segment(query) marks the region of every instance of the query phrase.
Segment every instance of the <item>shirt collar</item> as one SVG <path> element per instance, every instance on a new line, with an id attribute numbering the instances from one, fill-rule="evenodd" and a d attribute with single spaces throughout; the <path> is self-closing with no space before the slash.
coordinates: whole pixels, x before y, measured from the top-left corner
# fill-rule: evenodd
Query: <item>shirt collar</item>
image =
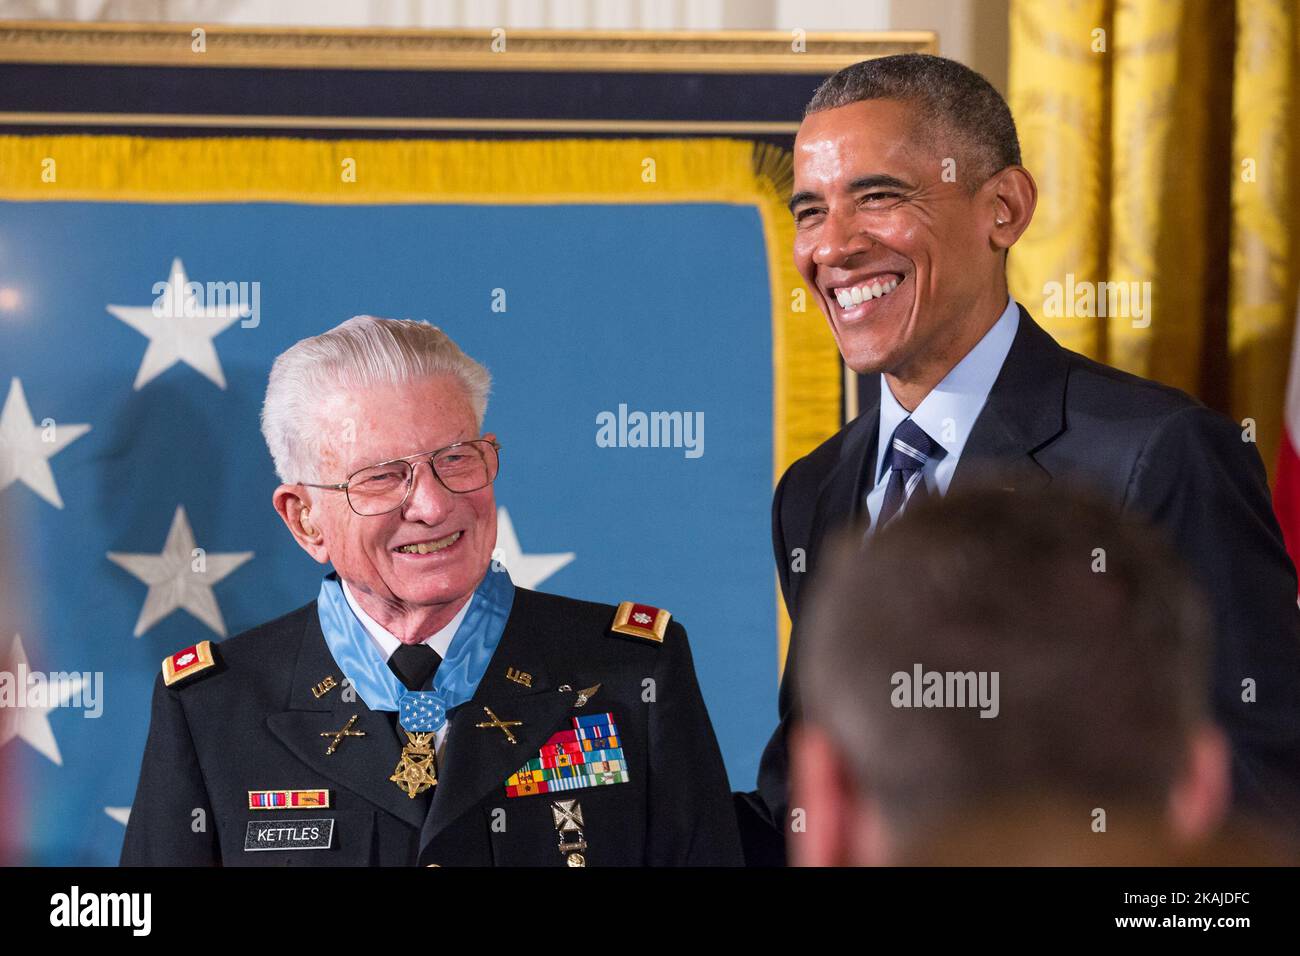
<path id="1" fill-rule="evenodd" d="M 348 605 L 363 625 L 386 659 L 397 649 L 401 642 L 367 613 L 356 600 L 346 581 L 340 575 L 339 580 Z M 433 635 L 421 642 L 433 648 L 442 658 L 446 657 L 450 645 L 472 602 L 472 597 L 463 604 L 451 621 Z"/>
<path id="2" fill-rule="evenodd" d="M 925 397 L 909 417 L 946 451 L 946 459 L 954 461 L 959 458 L 976 420 L 1004 363 L 1018 329 L 1019 308 L 1009 295 L 1006 306 L 999 318 L 980 340 Z M 876 476 L 877 482 L 883 473 L 889 440 L 894 430 L 909 414 L 896 400 L 883 373 L 880 377 L 880 405 Z"/>

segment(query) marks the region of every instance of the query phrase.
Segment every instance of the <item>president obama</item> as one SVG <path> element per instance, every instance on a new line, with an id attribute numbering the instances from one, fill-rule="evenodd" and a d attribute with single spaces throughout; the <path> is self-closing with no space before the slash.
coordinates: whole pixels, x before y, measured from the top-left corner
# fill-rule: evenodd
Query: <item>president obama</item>
<path id="1" fill-rule="evenodd" d="M 1300 772 L 1300 627 L 1296 575 L 1272 513 L 1262 460 L 1234 422 L 1177 390 L 1110 368 L 1060 347 L 1008 293 L 1005 259 L 1032 219 L 1038 187 L 1022 164 L 1015 126 L 1006 102 L 981 76 L 950 59 L 911 53 L 858 63 L 829 78 L 809 102 L 796 140 L 794 160 L 794 258 L 848 365 L 867 378 L 862 414 L 784 473 L 773 498 L 773 550 L 793 633 L 779 700 L 780 722 L 765 751 L 756 792 L 737 795 L 748 863 L 776 863 L 799 818 L 788 802 L 788 730 L 801 713 L 796 690 L 801 618 L 808 581 L 817 577 L 824 539 L 839 525 L 858 520 L 870 533 L 905 515 L 909 504 L 994 474 L 1002 487 L 1032 489 L 1054 482 L 1081 484 L 1116 507 L 1146 516 L 1166 532 L 1209 595 L 1216 627 L 1211 708 L 1231 741 L 1237 806 L 1295 828 Z"/>

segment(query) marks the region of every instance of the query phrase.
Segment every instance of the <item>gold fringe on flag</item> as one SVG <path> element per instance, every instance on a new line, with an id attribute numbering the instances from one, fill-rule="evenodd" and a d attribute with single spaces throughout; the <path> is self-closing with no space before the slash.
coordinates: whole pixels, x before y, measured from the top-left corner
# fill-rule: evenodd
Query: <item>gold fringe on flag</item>
<path id="1" fill-rule="evenodd" d="M 276 202 L 346 204 L 410 203 L 423 204 L 725 203 L 755 206 L 762 222 L 768 264 L 773 348 L 773 483 L 793 461 L 807 453 L 840 427 L 841 367 L 835 343 L 792 262 L 793 223 L 786 205 L 792 184 L 791 156 L 779 147 L 733 139 L 343 140 L 244 137 L 156 138 L 125 136 L 0 136 L 0 199 L 24 201 L 194 202 Z M 778 658 L 783 660 L 790 627 L 778 596 L 780 623 Z"/>

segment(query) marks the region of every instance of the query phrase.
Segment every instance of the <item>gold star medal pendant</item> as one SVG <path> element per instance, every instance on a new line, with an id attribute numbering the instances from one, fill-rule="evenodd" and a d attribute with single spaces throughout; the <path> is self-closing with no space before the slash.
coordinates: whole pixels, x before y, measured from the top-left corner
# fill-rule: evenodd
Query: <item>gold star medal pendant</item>
<path id="1" fill-rule="evenodd" d="M 407 692 L 400 700 L 399 721 L 407 737 L 407 743 L 403 746 L 398 764 L 389 779 L 411 798 L 432 788 L 437 784 L 436 771 L 435 732 L 446 720 L 446 711 L 436 692 Z"/>

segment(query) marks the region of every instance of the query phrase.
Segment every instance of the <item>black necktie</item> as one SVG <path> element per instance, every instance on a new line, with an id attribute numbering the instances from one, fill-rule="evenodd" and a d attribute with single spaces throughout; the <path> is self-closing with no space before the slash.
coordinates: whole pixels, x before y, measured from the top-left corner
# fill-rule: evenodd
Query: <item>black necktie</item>
<path id="1" fill-rule="evenodd" d="M 402 643 L 392 654 L 388 660 L 388 666 L 408 690 L 415 691 L 422 690 L 430 677 L 436 671 L 443 658 L 430 646 L 424 643 L 412 645 Z"/>

